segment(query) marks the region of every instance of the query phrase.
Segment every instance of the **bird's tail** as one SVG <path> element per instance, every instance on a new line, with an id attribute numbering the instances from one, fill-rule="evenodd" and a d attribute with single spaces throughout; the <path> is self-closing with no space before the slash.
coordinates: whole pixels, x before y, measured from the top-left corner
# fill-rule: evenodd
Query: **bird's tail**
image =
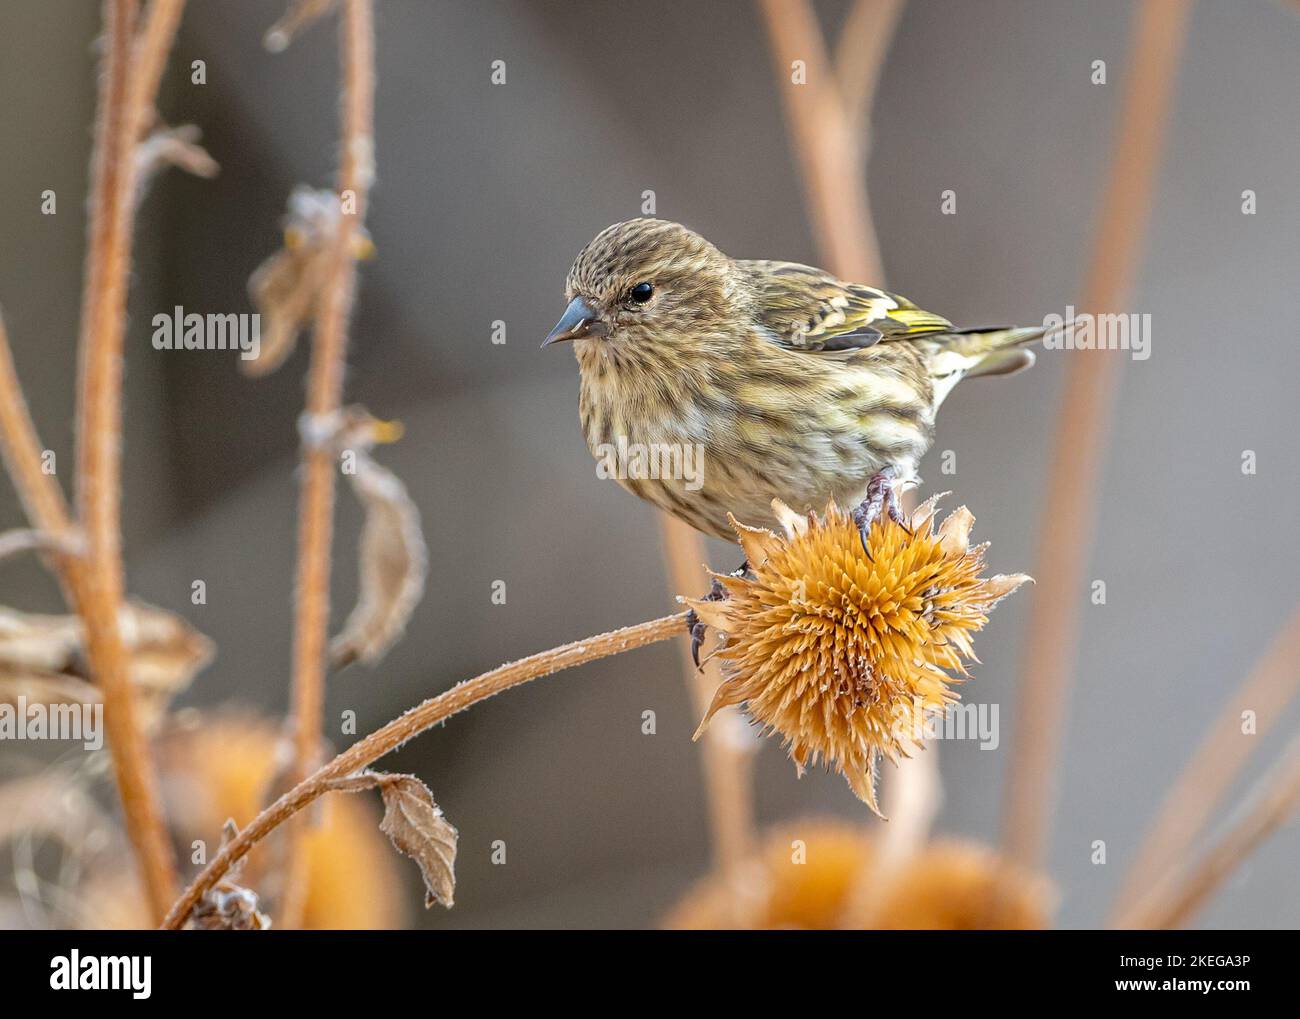
<path id="1" fill-rule="evenodd" d="M 1042 327 L 988 327 L 955 331 L 939 339 L 939 345 L 931 359 L 932 372 L 937 379 L 957 373 L 966 378 L 984 376 L 1009 375 L 1032 366 L 1035 362 L 1035 353 L 1026 346 L 1044 338 L 1048 330 Z"/>

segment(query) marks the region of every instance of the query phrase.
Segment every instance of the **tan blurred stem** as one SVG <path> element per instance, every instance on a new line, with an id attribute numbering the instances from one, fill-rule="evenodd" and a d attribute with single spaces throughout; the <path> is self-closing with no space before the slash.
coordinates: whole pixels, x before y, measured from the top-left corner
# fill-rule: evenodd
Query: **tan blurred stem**
<path id="1" fill-rule="evenodd" d="M 870 116 L 881 72 L 903 10 L 903 0 L 856 0 L 845 19 L 832 65 L 812 5 L 805 0 L 760 0 L 781 90 L 792 147 L 798 157 L 807 208 L 815 229 L 819 250 L 829 269 L 843 278 L 885 285 L 884 272 L 866 186 L 871 137 Z M 895 776 L 902 786 L 893 798 L 905 812 L 917 807 L 930 810 L 931 796 L 918 794 L 923 788 L 941 797 L 936 753 L 917 767 L 900 770 Z M 900 818 L 895 811 L 894 840 L 917 827 L 928 832 L 931 817 Z M 802 59 L 808 68 L 807 84 L 797 86 L 791 81 L 792 61 Z M 910 509 L 912 493 L 903 494 L 904 506 Z"/>
<path id="2" fill-rule="evenodd" d="M 1243 684 L 1224 707 L 1167 796 L 1157 820 L 1148 833 L 1112 909 L 1112 921 L 1118 924 L 1133 902 L 1188 855 L 1193 839 L 1204 827 L 1217 803 L 1231 786 L 1259 740 L 1281 716 L 1300 687 L 1300 605 Z M 1242 733 L 1242 711 L 1252 711 L 1257 727 L 1250 735 Z"/>
<path id="3" fill-rule="evenodd" d="M 808 0 L 758 0 L 768 34 L 778 84 L 815 238 L 829 269 L 844 278 L 880 284 L 884 277 L 870 209 L 865 190 L 865 165 L 869 136 L 866 115 L 897 16 L 881 18 L 877 27 L 884 38 L 865 38 L 873 24 L 857 7 L 851 13 L 840 53 L 853 55 L 854 61 L 837 72 L 831 61 L 816 16 Z M 806 67 L 806 84 L 792 82 L 792 64 L 799 59 Z M 885 11 L 896 4 L 878 2 L 858 5 Z M 841 94 L 841 79 L 854 91 L 847 97 Z"/>
<path id="4" fill-rule="evenodd" d="M 848 13 L 831 63 L 813 7 L 807 0 L 760 0 L 793 148 L 799 163 L 806 203 L 822 258 L 831 270 L 843 278 L 884 285 L 885 278 L 866 185 L 871 138 L 870 117 L 877 87 L 904 5 L 902 0 L 857 0 Z M 905 857 L 911 847 L 924 843 L 942 797 L 937 752 L 920 752 L 888 777 L 885 796 L 892 822 L 885 829 L 881 860 L 886 870 Z M 852 906 L 871 916 L 878 907 L 887 881 L 874 880 L 875 862 L 871 872 L 862 875 L 849 895 Z M 803 60 L 807 68 L 807 84 L 797 85 L 791 81 L 792 61 Z M 910 509 L 911 493 L 904 494 L 904 505 Z"/>
<path id="5" fill-rule="evenodd" d="M 736 731 L 738 720 L 734 709 L 724 709 L 714 721 L 703 738 L 703 770 L 715 864 L 720 873 L 733 874 L 754 847 L 752 776 L 752 748 L 742 741 Z M 707 584 L 705 544 L 700 534 L 675 517 L 661 513 L 659 519 L 671 593 L 690 594 Z M 697 670 L 691 657 L 688 641 L 682 643 L 682 668 L 697 720 L 705 716 L 721 677 L 716 658 L 705 663 L 702 670 Z"/>
<path id="6" fill-rule="evenodd" d="M 857 138 L 860 157 L 864 165 L 869 152 L 870 133 L 867 123 L 887 52 L 892 41 L 904 6 L 903 0 L 856 0 L 848 15 L 835 48 L 835 68 L 849 130 L 860 130 Z"/>
<path id="7" fill-rule="evenodd" d="M 940 775 L 938 742 L 933 741 L 913 751 L 912 757 L 901 760 L 896 768 L 887 773 L 882 796 L 882 809 L 890 822 L 879 829 L 876 851 L 872 855 L 870 866 L 857 875 L 849 892 L 843 915 L 845 923 L 859 929 L 873 929 L 895 881 L 904 868 L 926 844 L 934 821 L 942 805 L 943 795 Z"/>
<path id="8" fill-rule="evenodd" d="M 64 494 L 55 476 L 42 470 L 43 446 L 38 437 L 16 371 L 5 325 L 0 316 L 0 448 L 3 452 L 6 469 L 15 486 L 27 516 L 33 527 L 57 541 L 71 541 L 75 531 Z M 76 604 L 73 586 L 80 576 L 77 558 L 59 555 L 54 561 L 70 604 Z"/>
<path id="9" fill-rule="evenodd" d="M 1181 927 L 1205 904 L 1224 881 L 1264 840 L 1287 820 L 1300 802 L 1300 734 L 1291 739 L 1283 759 L 1256 786 L 1247 799 L 1246 812 L 1195 864 L 1175 869 L 1118 919 L 1117 926 L 1124 928 L 1165 929 Z"/>
<path id="10" fill-rule="evenodd" d="M 364 223 L 368 193 L 373 173 L 374 42 L 371 0 L 346 0 L 340 20 L 339 44 L 342 81 L 340 120 L 341 160 L 337 183 L 341 202 L 346 195 L 354 204 L 355 214 L 341 214 L 329 272 L 313 331 L 306 412 L 311 423 L 328 422 L 341 408 L 348 328 L 356 288 L 355 238 Z M 296 782 L 316 767 L 321 745 L 327 636 L 330 598 L 330 570 L 336 467 L 332 445 L 327 442 L 304 442 L 304 471 L 300 499 L 292 689 L 294 766 L 291 773 Z M 304 903 L 307 850 L 296 824 L 290 831 L 290 869 L 281 921 L 283 927 L 297 927 Z"/>
<path id="11" fill-rule="evenodd" d="M 162 925 L 166 929 L 180 929 L 203 894 L 260 841 L 280 824 L 328 791 L 331 780 L 354 774 L 444 720 L 509 688 L 589 662 L 685 635 L 685 612 L 604 633 L 554 648 L 496 668 L 425 701 L 354 744 L 275 801 L 226 844 L 173 905 Z"/>
<path id="12" fill-rule="evenodd" d="M 124 334 L 136 180 L 135 150 L 153 116 L 156 93 L 183 7 L 181 0 L 153 0 L 138 36 L 134 36 L 138 10 L 134 0 L 105 0 L 105 32 L 92 164 L 89 233 L 81 314 L 77 432 L 78 514 L 87 548 L 82 575 L 73 585 L 86 635 L 86 649 L 91 672 L 102 692 L 109 747 L 129 838 L 137 856 L 152 911 L 161 917 L 175 894 L 176 870 L 161 807 L 156 772 L 137 724 L 125 653 L 117 627 L 124 585 L 121 545 L 121 407 Z"/>
<path id="13" fill-rule="evenodd" d="M 876 238 L 864 187 L 870 133 L 866 122 L 885 55 L 902 7 L 902 0 L 858 0 L 849 14 L 833 68 L 811 6 L 803 0 L 761 0 L 762 8 L 809 211 L 819 246 L 832 270 L 846 277 L 880 282 L 883 276 Z M 735 725 L 737 713 L 729 708 L 704 738 L 704 767 L 716 866 L 725 874 L 734 874 L 755 846 L 752 785 L 752 749 L 740 743 Z M 684 523 L 664 514 L 661 525 L 670 582 L 676 593 L 690 594 L 702 575 L 700 566 L 706 558 L 703 539 Z M 695 669 L 687 647 L 683 648 L 683 669 L 699 716 L 704 715 L 720 680 L 716 662 L 706 664 L 703 673 Z M 795 86 L 791 80 L 791 61 L 802 58 L 808 69 L 808 84 Z"/>
<path id="14" fill-rule="evenodd" d="M 1066 694 L 1078 645 L 1086 566 L 1091 549 L 1103 455 L 1108 439 L 1110 410 L 1116 385 L 1117 352 L 1080 351 L 1071 360 L 1057 428 L 1057 441 L 1040 529 L 1037 580 L 1029 628 L 1003 823 L 1003 847 L 1012 860 L 1037 870 L 1046 852 Z M 1081 310 L 1093 313 L 1119 312 L 1129 298 L 1146 230 L 1190 7 L 1188 0 L 1148 0 L 1137 7 L 1118 140 L 1102 204 L 1101 224 L 1093 246 Z"/>

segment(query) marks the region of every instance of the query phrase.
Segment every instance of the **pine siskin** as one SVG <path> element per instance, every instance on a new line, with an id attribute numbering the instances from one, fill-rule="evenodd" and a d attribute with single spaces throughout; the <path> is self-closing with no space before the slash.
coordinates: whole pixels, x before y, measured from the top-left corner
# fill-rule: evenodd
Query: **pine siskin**
<path id="1" fill-rule="evenodd" d="M 588 445 L 598 460 L 622 457 L 616 477 L 626 488 L 710 535 L 732 538 L 728 512 L 750 525 L 773 523 L 772 499 L 779 499 L 798 512 L 821 509 L 831 499 L 843 506 L 858 506 L 862 531 L 882 505 L 896 515 L 894 489 L 917 484 L 917 463 L 932 444 L 936 411 L 956 383 L 966 377 L 1007 374 L 1032 365 L 1035 356 L 1022 345 L 1041 339 L 1043 328 L 962 329 L 898 296 L 792 262 L 731 259 L 703 237 L 676 223 L 642 217 L 605 228 L 580 252 L 566 279 L 567 310 L 543 344 L 573 340 L 581 376 L 580 415 Z"/>

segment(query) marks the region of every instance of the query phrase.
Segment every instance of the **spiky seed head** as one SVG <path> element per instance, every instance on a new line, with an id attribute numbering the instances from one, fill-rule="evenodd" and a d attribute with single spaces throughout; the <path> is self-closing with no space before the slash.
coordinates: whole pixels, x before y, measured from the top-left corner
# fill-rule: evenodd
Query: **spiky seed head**
<path id="1" fill-rule="evenodd" d="M 969 546 L 973 515 L 963 506 L 935 527 L 935 498 L 915 510 L 906 527 L 883 514 L 870 526 L 865 549 L 854 520 L 832 503 L 821 516 L 796 514 L 778 500 L 772 504 L 785 535 L 733 522 L 750 565 L 749 575 L 719 577 L 727 593 L 722 601 L 683 600 L 725 637 L 719 651 L 724 676 L 700 730 L 721 707 L 745 702 L 748 713 L 768 731 L 780 733 L 799 769 L 821 761 L 840 770 L 857 796 L 878 814 L 874 777 L 879 756 L 895 760 L 916 746 L 928 715 L 942 712 L 957 695 L 950 685 L 967 677 L 966 661 L 976 661 L 970 637 L 986 624 L 991 607 L 1029 578 L 1022 574 L 982 578 L 986 545 Z"/>

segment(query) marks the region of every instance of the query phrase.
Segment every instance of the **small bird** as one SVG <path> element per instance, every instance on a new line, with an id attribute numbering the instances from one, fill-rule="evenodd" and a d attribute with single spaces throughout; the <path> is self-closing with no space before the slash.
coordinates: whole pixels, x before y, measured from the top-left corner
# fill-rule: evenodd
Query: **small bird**
<path id="1" fill-rule="evenodd" d="M 597 459 L 608 463 L 612 451 L 627 461 L 615 475 L 623 486 L 709 535 L 734 539 L 727 514 L 750 525 L 773 523 L 771 501 L 777 497 L 796 511 L 821 510 L 831 500 L 854 511 L 863 534 L 882 508 L 900 520 L 895 494 L 918 483 L 917 465 L 933 441 L 936 410 L 957 382 L 967 377 L 1009 374 L 1032 365 L 1035 355 L 1023 346 L 1043 337 L 1043 327 L 963 329 L 897 295 L 794 262 L 732 259 L 703 237 L 674 221 L 640 218 L 607 226 L 579 253 L 566 279 L 567 309 L 542 346 L 572 340 L 581 375 L 580 418 L 588 445 Z M 691 472 L 652 469 L 688 463 Z"/>
<path id="2" fill-rule="evenodd" d="M 702 449 L 699 479 L 618 477 L 627 489 L 713 536 L 732 538 L 727 513 L 748 524 L 772 523 L 771 499 L 779 498 L 797 511 L 822 508 L 832 498 L 842 506 L 858 506 L 876 481 L 885 498 L 918 482 L 917 464 L 933 441 L 936 410 L 957 382 L 966 377 L 1008 374 L 1034 364 L 1034 353 L 1023 346 L 1044 336 L 1043 327 L 965 330 L 893 293 L 841 279 L 814 267 L 789 262 L 731 259 L 700 235 L 674 222 L 642 218 L 612 225 L 599 233 L 579 254 L 566 279 L 567 310 L 543 344 L 572 340 L 581 375 L 580 418 L 589 447 L 598 459 L 617 449 Z"/>

